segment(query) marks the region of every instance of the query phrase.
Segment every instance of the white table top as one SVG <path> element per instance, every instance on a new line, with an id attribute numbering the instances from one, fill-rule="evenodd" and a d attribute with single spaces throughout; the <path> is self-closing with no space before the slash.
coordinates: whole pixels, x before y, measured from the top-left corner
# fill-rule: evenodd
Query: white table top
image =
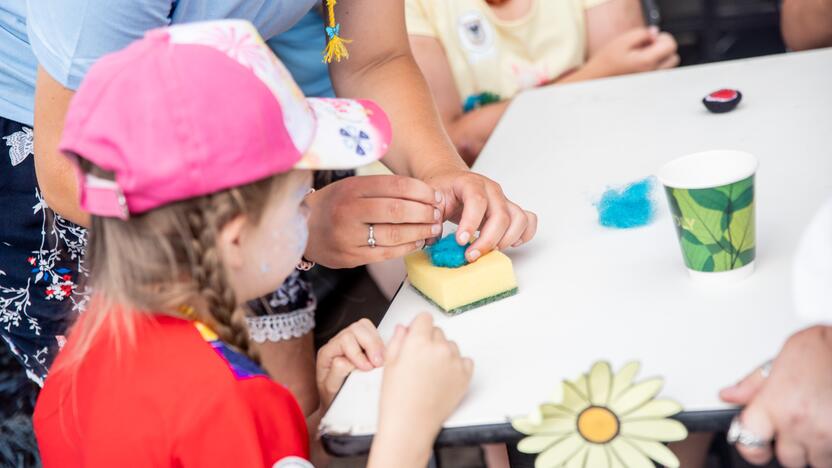
<path id="1" fill-rule="evenodd" d="M 832 49 L 723 63 L 539 89 L 517 96 L 480 158 L 475 169 L 499 182 L 509 197 L 540 216 L 538 236 L 528 245 L 508 252 L 514 263 L 520 291 L 516 296 L 452 317 L 445 317 L 405 284 L 394 300 L 379 329 L 386 339 L 397 323 L 408 323 L 419 311 L 432 311 L 438 324 L 476 364 L 471 390 L 445 427 L 503 423 L 560 394 L 560 381 L 588 371 L 594 360 L 607 359 L 616 369 L 629 360 L 642 361 L 641 377 L 660 375 L 667 379 L 662 395 L 676 399 L 690 412 L 725 409 L 716 392 L 774 355 L 788 336 L 805 325 L 794 315 L 791 296 L 791 263 L 802 230 L 825 198 L 832 194 Z M 655 224 L 635 230 L 612 230 L 599 227 L 593 203 L 608 186 L 623 184 L 651 175 L 665 162 L 684 154 L 709 149 L 741 149 L 755 154 L 761 162 L 756 181 L 757 227 L 757 271 L 747 280 L 730 285 L 701 286 L 688 279 L 663 193 L 659 192 L 661 211 Z M 381 370 L 351 375 L 322 423 L 324 434 L 366 435 L 375 432 Z M 739 88 L 744 97 L 736 111 L 719 115 L 707 113 L 701 102 L 703 95 L 723 87 Z"/>

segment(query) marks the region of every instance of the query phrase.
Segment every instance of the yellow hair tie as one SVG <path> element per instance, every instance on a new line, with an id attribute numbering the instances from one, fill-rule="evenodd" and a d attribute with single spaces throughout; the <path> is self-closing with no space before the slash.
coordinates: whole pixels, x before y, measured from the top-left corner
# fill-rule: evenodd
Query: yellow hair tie
<path id="1" fill-rule="evenodd" d="M 323 61 L 330 64 L 334 58 L 338 63 L 343 58 L 348 60 L 349 54 L 345 44 L 352 41 L 340 37 L 340 24 L 335 22 L 334 9 L 337 0 L 326 0 L 326 4 L 328 12 L 329 25 L 325 29 L 327 36 L 327 44 L 323 54 Z"/>

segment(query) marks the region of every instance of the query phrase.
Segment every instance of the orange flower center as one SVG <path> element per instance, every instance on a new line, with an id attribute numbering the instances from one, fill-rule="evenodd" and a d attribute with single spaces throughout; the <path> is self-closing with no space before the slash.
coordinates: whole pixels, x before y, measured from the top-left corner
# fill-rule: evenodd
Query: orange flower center
<path id="1" fill-rule="evenodd" d="M 619 421 L 616 415 L 606 407 L 590 406 L 583 411 L 578 417 L 577 424 L 579 433 L 583 438 L 589 442 L 599 444 L 604 444 L 614 439 L 619 434 Z"/>

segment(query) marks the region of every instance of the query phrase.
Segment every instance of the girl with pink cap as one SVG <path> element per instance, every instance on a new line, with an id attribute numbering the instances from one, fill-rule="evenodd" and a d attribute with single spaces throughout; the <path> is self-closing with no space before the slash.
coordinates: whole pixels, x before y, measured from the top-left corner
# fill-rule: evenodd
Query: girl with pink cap
<path id="1" fill-rule="evenodd" d="M 90 71 L 70 105 L 60 149 L 74 160 L 81 208 L 93 216 L 88 257 L 93 295 L 89 309 L 76 323 L 45 384 L 35 411 L 35 426 L 44 466 L 245 466 L 310 467 L 306 421 L 290 391 L 266 377 L 249 342 L 244 304 L 278 287 L 301 259 L 306 245 L 308 209 L 304 201 L 311 182 L 310 170 L 353 168 L 380 159 L 390 143 L 390 124 L 384 112 L 371 101 L 305 98 L 278 59 L 269 51 L 252 25 L 239 19 L 156 29 L 121 52 L 104 57 Z M 385 367 L 379 427 L 368 466 L 425 466 L 439 426 L 461 400 L 474 367 L 426 316 L 421 314 L 407 329 L 400 327 L 386 347 L 369 321 L 356 322 L 320 350 L 317 366 L 322 412 L 350 371 Z M 160 102 L 176 103 L 165 112 L 155 111 Z"/>

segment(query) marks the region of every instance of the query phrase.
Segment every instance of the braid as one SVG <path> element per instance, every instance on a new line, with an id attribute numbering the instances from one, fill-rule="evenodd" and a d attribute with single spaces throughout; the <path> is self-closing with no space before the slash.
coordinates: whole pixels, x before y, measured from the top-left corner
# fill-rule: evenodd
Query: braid
<path id="1" fill-rule="evenodd" d="M 187 221 L 192 235 L 190 247 L 193 255 L 192 264 L 192 277 L 197 287 L 199 296 L 206 302 L 210 325 L 222 340 L 240 349 L 257 362 L 259 356 L 249 347 L 248 330 L 244 321 L 237 313 L 237 301 L 233 290 L 227 279 L 216 243 L 219 228 L 240 210 L 238 197 L 225 193 L 204 198 L 189 212 Z"/>

